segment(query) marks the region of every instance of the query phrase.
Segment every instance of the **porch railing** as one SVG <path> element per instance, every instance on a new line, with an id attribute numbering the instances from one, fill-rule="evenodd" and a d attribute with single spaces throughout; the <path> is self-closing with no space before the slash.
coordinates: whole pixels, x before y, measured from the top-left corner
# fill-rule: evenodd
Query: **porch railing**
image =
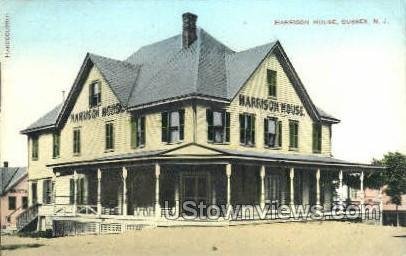
<path id="1" fill-rule="evenodd" d="M 97 214 L 97 206 L 95 205 L 77 205 L 77 213 L 80 214 Z"/>

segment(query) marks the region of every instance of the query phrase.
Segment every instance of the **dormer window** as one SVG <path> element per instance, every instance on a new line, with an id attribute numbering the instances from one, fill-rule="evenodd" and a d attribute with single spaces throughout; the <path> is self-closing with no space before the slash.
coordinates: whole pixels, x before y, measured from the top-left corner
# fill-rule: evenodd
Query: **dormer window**
<path id="1" fill-rule="evenodd" d="M 209 109 L 207 109 L 206 114 L 207 123 L 208 127 L 208 141 L 212 143 L 225 143 L 230 142 L 230 114 L 229 112 L 221 111 L 213 111 Z"/>
<path id="2" fill-rule="evenodd" d="M 89 103 L 90 107 L 92 107 L 99 106 L 101 102 L 101 86 L 99 81 L 94 81 L 96 82 L 91 83 L 89 87 Z"/>

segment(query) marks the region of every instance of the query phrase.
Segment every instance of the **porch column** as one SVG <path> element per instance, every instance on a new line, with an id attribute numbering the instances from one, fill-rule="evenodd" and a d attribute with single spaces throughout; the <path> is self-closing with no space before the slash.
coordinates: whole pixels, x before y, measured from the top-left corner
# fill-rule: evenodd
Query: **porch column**
<path id="1" fill-rule="evenodd" d="M 232 168 L 231 164 L 227 164 L 226 167 L 227 184 L 227 208 L 228 210 L 231 205 L 231 180 Z"/>
<path id="2" fill-rule="evenodd" d="M 75 169 L 74 171 L 73 177 L 74 181 L 74 195 L 73 210 L 73 214 L 76 215 L 77 211 L 77 185 L 78 179 L 77 172 Z"/>
<path id="3" fill-rule="evenodd" d="M 175 181 L 175 208 L 177 213 L 180 213 L 180 209 L 179 204 L 180 204 L 179 201 L 180 203 L 179 194 L 179 178 L 180 177 L 176 176 Z"/>
<path id="4" fill-rule="evenodd" d="M 126 216 L 127 214 L 127 188 L 126 184 L 127 174 L 127 170 L 124 166 L 122 169 L 122 173 L 123 189 L 123 200 L 122 215 Z"/>
<path id="5" fill-rule="evenodd" d="M 160 171 L 160 166 L 157 162 L 155 165 L 155 215 L 156 217 L 160 217 L 161 214 L 160 213 L 161 209 L 160 204 L 160 196 L 159 198 L 160 192 L 160 185 L 159 181 Z"/>
<path id="6" fill-rule="evenodd" d="M 361 210 L 360 208 L 361 214 L 361 219 L 363 220 L 365 216 L 364 215 L 364 187 L 363 183 L 364 179 L 364 173 L 365 172 L 361 171 L 360 178 L 360 202 Z"/>
<path id="7" fill-rule="evenodd" d="M 320 170 L 318 167 L 316 174 L 316 205 L 319 206 L 320 204 L 320 182 L 319 184 L 320 180 Z"/>
<path id="8" fill-rule="evenodd" d="M 294 168 L 292 168 L 294 167 L 290 168 L 290 205 L 293 206 L 294 204 Z"/>
<path id="9" fill-rule="evenodd" d="M 101 197 L 101 183 L 102 173 L 100 167 L 97 171 L 97 181 L 98 179 L 97 188 L 97 214 L 100 216 L 102 212 Z"/>
<path id="10" fill-rule="evenodd" d="M 261 185 L 260 203 L 260 207 L 263 208 L 265 207 L 265 180 L 264 182 L 265 174 L 265 165 L 261 165 L 260 171 Z"/>
<path id="11" fill-rule="evenodd" d="M 379 216 L 380 220 L 379 218 L 380 225 L 383 225 L 383 192 L 382 194 L 383 190 L 383 187 L 380 187 L 379 192 L 378 199 L 379 197 L 379 210 L 380 214 Z"/>
<path id="12" fill-rule="evenodd" d="M 339 204 L 341 208 L 343 204 L 343 172 L 341 169 L 339 172 L 339 192 L 338 194 Z"/>

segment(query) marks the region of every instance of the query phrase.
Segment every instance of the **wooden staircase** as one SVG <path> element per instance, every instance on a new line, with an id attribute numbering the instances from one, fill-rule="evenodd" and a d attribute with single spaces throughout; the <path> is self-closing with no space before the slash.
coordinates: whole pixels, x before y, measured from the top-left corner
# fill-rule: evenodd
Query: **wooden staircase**
<path id="1" fill-rule="evenodd" d="M 38 221 L 38 211 L 40 204 L 35 204 L 28 208 L 17 216 L 16 220 L 16 224 L 17 232 L 21 232 L 27 230 L 25 229 L 31 225 L 34 221 Z"/>

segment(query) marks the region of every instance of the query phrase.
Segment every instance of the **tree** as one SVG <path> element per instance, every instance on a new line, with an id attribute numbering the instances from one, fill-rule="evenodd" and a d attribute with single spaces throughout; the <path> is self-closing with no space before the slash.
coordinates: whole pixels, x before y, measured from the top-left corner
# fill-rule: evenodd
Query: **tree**
<path id="1" fill-rule="evenodd" d="M 390 152 L 384 155 L 383 159 L 379 160 L 374 159 L 372 164 L 385 167 L 385 170 L 381 172 L 375 172 L 368 175 L 365 180 L 365 185 L 368 187 L 377 189 L 382 187 L 383 185 L 387 185 L 387 186 L 384 192 L 390 197 L 390 202 L 396 205 L 397 224 L 399 227 L 399 219 L 398 206 L 401 205 L 401 196 L 406 193 L 406 155 L 402 154 L 398 152 Z"/>

